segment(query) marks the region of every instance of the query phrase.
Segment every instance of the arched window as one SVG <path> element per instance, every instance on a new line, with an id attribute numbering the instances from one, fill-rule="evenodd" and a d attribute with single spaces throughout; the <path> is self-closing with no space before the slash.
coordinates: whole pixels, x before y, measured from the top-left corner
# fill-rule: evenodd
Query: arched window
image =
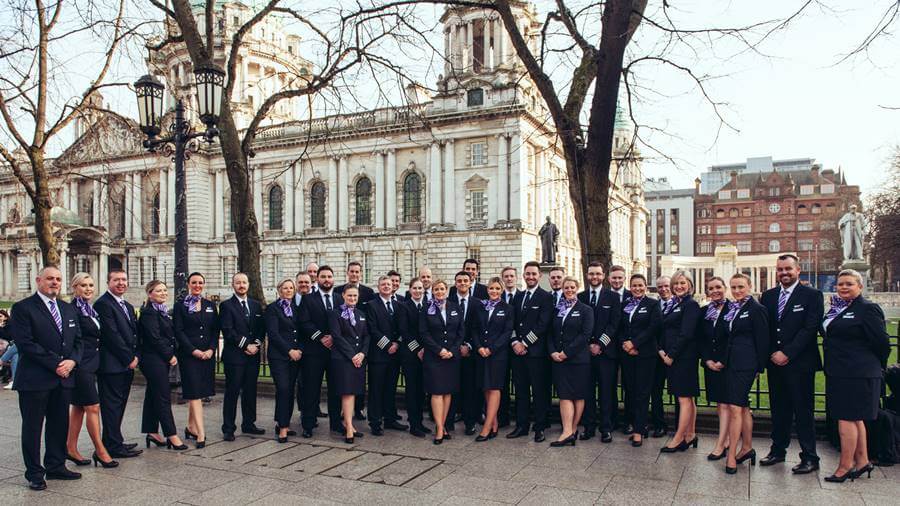
<path id="1" fill-rule="evenodd" d="M 724 210 L 725 209 L 718 209 L 716 212 L 716 217 L 719 218 L 724 218 L 726 214 Z"/>
<path id="2" fill-rule="evenodd" d="M 313 184 L 310 191 L 311 206 L 310 215 L 311 224 L 309 225 L 313 228 L 325 228 L 325 222 L 326 188 L 324 183 L 320 181 Z"/>
<path id="3" fill-rule="evenodd" d="M 372 225 L 371 212 L 371 207 L 372 185 L 370 180 L 366 177 L 362 177 L 357 181 L 355 189 L 356 213 L 355 225 L 359 226 Z"/>
<path id="4" fill-rule="evenodd" d="M 817 203 L 816 203 L 811 206 L 811 213 L 814 214 L 820 214 L 822 210 L 821 205 Z"/>
<path id="5" fill-rule="evenodd" d="M 403 222 L 408 223 L 421 221 L 421 188 L 419 175 L 415 172 L 411 172 L 404 178 L 403 185 Z"/>
<path id="6" fill-rule="evenodd" d="M 778 240 L 770 240 L 769 243 L 768 248 L 769 252 L 776 253 L 780 251 L 780 241 Z"/>
<path id="7" fill-rule="evenodd" d="M 270 189 L 268 198 L 269 216 L 268 218 L 269 230 L 283 230 L 283 213 L 284 193 L 280 186 L 275 185 Z"/>
<path id="8" fill-rule="evenodd" d="M 808 213 L 808 209 L 806 205 L 802 204 L 801 204 L 797 206 L 797 214 L 806 214 Z"/>
<path id="9" fill-rule="evenodd" d="M 155 235 L 160 235 L 160 195 L 158 191 L 153 198 L 151 210 L 151 233 Z"/>
<path id="10" fill-rule="evenodd" d="M 779 233 L 780 231 L 780 224 L 776 222 L 770 223 L 768 232 L 773 233 Z"/>

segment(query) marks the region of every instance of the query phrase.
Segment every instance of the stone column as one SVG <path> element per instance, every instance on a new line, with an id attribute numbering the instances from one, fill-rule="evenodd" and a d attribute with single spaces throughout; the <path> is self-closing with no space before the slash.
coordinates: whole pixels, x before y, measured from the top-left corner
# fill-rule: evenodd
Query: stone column
<path id="1" fill-rule="evenodd" d="M 338 194 L 339 192 L 338 204 L 339 230 L 343 232 L 348 230 L 349 224 L 349 213 L 350 209 L 349 202 L 349 177 L 348 156 L 342 156 L 339 161 L 338 168 Z"/>
<path id="2" fill-rule="evenodd" d="M 453 36 L 453 44 L 455 48 L 454 53 L 454 68 L 456 72 L 461 72 L 465 70 L 465 64 L 467 51 L 464 45 L 464 25 L 460 22 L 453 25 L 450 29 L 454 31 Z"/>
<path id="3" fill-rule="evenodd" d="M 389 149 L 387 153 L 386 197 L 387 210 L 386 213 L 386 228 L 391 229 L 396 228 L 397 222 L 397 180 L 396 153 L 395 149 Z"/>
<path id="4" fill-rule="evenodd" d="M 498 148 L 498 156 L 497 179 L 496 189 L 497 193 L 494 205 L 496 207 L 497 221 L 502 222 L 509 220 L 508 210 L 509 206 L 508 199 L 509 182 L 508 163 L 508 139 L 504 133 L 497 136 Z"/>
<path id="5" fill-rule="evenodd" d="M 338 192 L 337 169 L 338 162 L 336 158 L 330 156 L 328 171 L 328 197 L 328 231 L 336 231 L 338 228 Z"/>
<path id="6" fill-rule="evenodd" d="M 482 72 L 490 72 L 493 68 L 492 47 L 490 38 L 492 22 L 486 18 L 483 22 L 483 46 L 482 57 L 483 59 Z"/>
<path id="7" fill-rule="evenodd" d="M 168 197 L 169 199 L 167 181 L 168 177 L 166 168 L 161 168 L 159 174 L 159 192 L 160 196 L 159 201 L 159 221 L 158 225 L 159 233 L 159 237 L 167 236 Z"/>
<path id="8" fill-rule="evenodd" d="M 132 193 L 133 200 L 132 209 L 133 222 L 132 229 L 133 237 L 138 240 L 143 240 L 143 233 L 142 224 L 143 210 L 142 187 L 142 175 L 139 173 L 135 173 L 133 177 L 134 187 Z"/>
<path id="9" fill-rule="evenodd" d="M 7 271 L 7 265 L 6 260 L 8 253 L 4 251 L 0 251 L 0 296 L 6 295 L 8 293 L 6 289 L 7 281 L 11 274 Z M 4 200 L 0 197 L 0 201 Z"/>
<path id="10" fill-rule="evenodd" d="M 452 70 L 453 58 L 452 38 L 451 35 L 452 31 L 452 27 L 447 27 L 444 31 L 444 58 L 445 56 L 444 75 L 449 76 Z"/>
<path id="11" fill-rule="evenodd" d="M 294 165 L 290 165 L 283 174 L 285 193 L 284 220 L 284 233 L 291 236 L 294 232 L 294 208 L 295 202 L 294 175 L 295 169 Z"/>
<path id="12" fill-rule="evenodd" d="M 133 230 L 133 174 L 127 174 L 125 180 L 125 210 L 124 208 L 125 217 L 124 221 L 125 225 L 125 232 L 124 236 L 129 239 L 132 238 Z"/>
<path id="13" fill-rule="evenodd" d="M 466 41 L 466 54 L 465 71 L 472 71 L 474 67 L 474 38 L 473 27 L 474 23 L 471 21 L 465 21 Z"/>
<path id="14" fill-rule="evenodd" d="M 91 225 L 95 227 L 100 226 L 100 185 L 99 181 L 95 180 L 92 183 L 92 202 L 93 208 L 92 217 L 92 221 Z M 164 227 L 161 227 L 161 232 L 164 232 Z"/>
<path id="15" fill-rule="evenodd" d="M 8 218 L 7 219 L 7 215 L 9 204 L 9 198 L 5 195 L 0 195 L 0 224 L 6 223 Z"/>
<path id="16" fill-rule="evenodd" d="M 70 210 L 74 212 L 80 216 L 79 203 L 79 196 L 78 194 L 79 186 L 77 181 L 72 181 L 70 184 Z"/>
<path id="17" fill-rule="evenodd" d="M 494 20 L 494 43 L 495 65 L 498 67 L 506 62 L 506 34 L 502 19 L 498 18 Z"/>
<path id="18" fill-rule="evenodd" d="M 212 200 L 215 216 L 215 238 L 220 239 L 224 237 L 224 177 L 223 170 L 216 170 L 214 176 L 214 185 L 215 183 L 214 194 Z"/>
<path id="19" fill-rule="evenodd" d="M 384 160 L 384 155 L 381 151 L 375 153 L 375 225 L 376 229 L 385 229 L 385 210 L 386 204 L 385 200 L 386 190 L 386 178 Z"/>
<path id="20" fill-rule="evenodd" d="M 512 222 L 516 220 L 523 221 L 527 216 L 527 190 L 528 179 L 527 170 L 527 150 L 525 145 L 522 141 L 520 134 L 517 133 L 512 136 L 509 153 L 510 158 L 509 205 L 509 218 Z"/>
<path id="21" fill-rule="evenodd" d="M 95 282 L 100 283 L 105 283 L 108 273 L 108 259 L 109 251 L 108 246 L 103 245 L 101 248 L 99 255 L 98 280 L 95 280 Z"/>
<path id="22" fill-rule="evenodd" d="M 70 204 L 71 206 L 70 195 L 70 183 L 63 183 L 62 188 L 62 202 L 57 204 L 66 209 L 71 209 Z"/>
<path id="23" fill-rule="evenodd" d="M 453 139 L 449 139 L 445 142 L 444 149 L 444 184 L 443 193 L 444 211 L 443 224 L 455 225 L 457 221 L 455 204 L 459 196 L 456 192 L 455 181 L 455 148 Z"/>
<path id="24" fill-rule="evenodd" d="M 62 283 L 60 287 L 60 294 L 64 295 L 68 293 L 69 282 L 68 263 L 68 248 L 62 248 L 59 252 L 59 268 L 61 275 L 62 279 Z"/>
<path id="25" fill-rule="evenodd" d="M 14 263 L 16 260 L 15 256 L 11 250 L 5 253 L 4 266 L 5 264 L 3 283 L 4 292 L 9 295 L 14 295 L 16 278 L 14 268 Z"/>
<path id="26" fill-rule="evenodd" d="M 263 171 L 262 167 L 257 166 L 253 171 L 253 186 L 252 184 L 253 196 L 254 212 L 258 223 L 262 225 L 263 221 L 262 185 Z M 264 227 L 259 226 L 259 231 L 263 230 Z"/>
<path id="27" fill-rule="evenodd" d="M 428 182 L 428 223 L 435 224 L 441 223 L 441 197 L 442 193 L 441 188 L 441 151 L 440 144 L 436 141 L 431 144 L 429 156 L 429 160 L 430 168 Z"/>
<path id="28" fill-rule="evenodd" d="M 98 212 L 99 216 L 99 226 L 104 228 L 108 231 L 110 230 L 109 215 L 109 186 L 110 182 L 108 176 L 104 182 L 100 183 L 100 192 Z"/>
<path id="29" fill-rule="evenodd" d="M 175 210 L 178 196 L 176 193 L 176 180 L 174 167 L 166 171 L 167 175 L 167 186 L 168 202 L 167 206 L 166 235 L 171 237 L 175 235 Z"/>

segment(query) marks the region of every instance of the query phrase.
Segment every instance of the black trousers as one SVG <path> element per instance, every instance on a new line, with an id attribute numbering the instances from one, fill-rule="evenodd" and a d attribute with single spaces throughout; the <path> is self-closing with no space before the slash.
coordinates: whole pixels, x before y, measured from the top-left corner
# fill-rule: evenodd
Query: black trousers
<path id="1" fill-rule="evenodd" d="M 460 359 L 460 392 L 452 397 L 451 405 L 447 417 L 447 428 L 453 428 L 456 414 L 461 414 L 464 423 L 467 427 L 474 425 L 478 422 L 484 403 L 484 399 L 482 391 L 478 388 L 476 380 L 475 359 L 471 351 L 469 356 Z"/>
<path id="2" fill-rule="evenodd" d="M 795 371 L 789 366 L 782 367 L 770 366 L 768 370 L 768 382 L 770 394 L 772 425 L 772 438 L 771 453 L 784 456 L 790 444 L 792 424 L 795 424 L 801 450 L 800 459 L 818 462 L 819 458 L 816 451 L 814 405 L 815 371 Z"/>
<path id="3" fill-rule="evenodd" d="M 329 368 L 330 356 L 307 356 L 302 361 L 301 372 L 303 389 L 302 396 L 304 404 L 301 414 L 301 423 L 304 430 L 311 430 L 315 427 L 321 394 L 321 390 L 323 379 L 326 375 L 330 377 Z M 328 412 L 331 430 L 343 432 L 340 397 L 333 394 L 329 387 L 327 395 Z"/>
<path id="4" fill-rule="evenodd" d="M 650 422 L 653 427 L 659 429 L 666 429 L 666 424 L 664 406 L 663 402 L 665 393 L 664 391 L 666 382 L 667 367 L 661 358 L 657 357 L 656 362 L 656 366 L 653 373 L 653 382 L 650 399 L 651 409 Z"/>
<path id="5" fill-rule="evenodd" d="M 622 359 L 622 369 L 625 382 L 626 410 L 630 409 L 635 432 L 646 434 L 647 430 L 647 418 L 650 398 L 653 382 L 653 375 L 656 365 L 657 356 L 643 357 L 628 356 Z"/>
<path id="6" fill-rule="evenodd" d="M 161 426 L 163 435 L 167 437 L 178 434 L 171 407 L 171 390 L 169 382 L 169 365 L 161 357 L 145 355 L 140 362 L 140 368 L 146 380 L 146 387 L 142 413 L 141 432 L 146 434 L 158 432 Z"/>
<path id="7" fill-rule="evenodd" d="M 296 384 L 300 369 L 300 362 L 279 360 L 270 360 L 269 365 L 276 392 L 274 420 L 279 427 L 288 427 L 293 411 Z"/>
<path id="8" fill-rule="evenodd" d="M 238 396 L 241 400 L 242 429 L 252 428 L 256 423 L 257 391 L 257 383 L 260 361 L 258 355 L 242 364 L 224 364 L 225 376 L 225 389 L 223 405 L 223 422 L 222 429 L 223 433 L 234 433 L 236 429 L 236 416 Z"/>
<path id="9" fill-rule="evenodd" d="M 56 471 L 64 466 L 67 449 L 66 442 L 68 431 L 68 415 L 71 390 L 59 386 L 51 390 L 35 391 L 18 391 L 20 412 L 22 420 L 21 439 L 22 453 L 26 469 L 25 478 L 30 481 L 43 480 L 46 471 Z M 42 430 L 46 441 L 46 448 L 42 467 L 40 455 Z M 46 429 L 44 426 L 46 418 Z"/>
<path id="10" fill-rule="evenodd" d="M 612 414 L 617 408 L 617 400 L 615 393 L 617 360 L 600 355 L 591 357 L 591 382 L 590 395 L 586 400 L 582 419 L 585 430 L 595 430 L 599 427 L 600 432 L 609 432 L 613 431 Z"/>
<path id="11" fill-rule="evenodd" d="M 414 352 L 403 351 L 402 358 L 402 369 L 404 377 L 405 389 L 405 401 L 407 412 L 407 420 L 411 427 L 421 427 L 423 420 L 423 409 L 425 397 L 423 378 L 422 362 Z"/>
<path id="12" fill-rule="evenodd" d="M 123 373 L 107 374 L 98 374 L 98 392 L 100 400 L 100 406 L 102 425 L 102 440 L 107 450 L 112 453 L 124 452 L 124 439 L 121 432 L 121 426 L 130 392 L 134 374 L 133 369 Z"/>
<path id="13" fill-rule="evenodd" d="M 386 380 L 386 387 L 383 408 L 383 420 L 399 421 L 400 417 L 397 409 L 396 402 L 397 390 L 402 360 L 400 354 L 402 350 L 399 349 L 392 357 L 388 365 Z"/>
<path id="14" fill-rule="evenodd" d="M 545 430 L 548 426 L 548 415 L 551 403 L 551 384 L 550 363 L 548 357 L 537 357 L 521 356 L 513 354 L 510 361 L 516 394 L 516 428 L 529 429 L 529 415 L 533 413 L 535 430 Z"/>
<path id="15" fill-rule="evenodd" d="M 388 394 L 390 362 L 377 362 L 379 363 L 368 362 L 368 405 L 367 418 L 369 426 L 373 428 L 380 428 L 385 414 L 385 406 Z"/>
<path id="16" fill-rule="evenodd" d="M 614 359 L 614 380 L 609 388 L 610 394 L 614 402 L 614 409 L 611 415 L 611 420 L 613 428 L 620 425 L 633 424 L 632 410 L 627 402 L 631 401 L 627 395 L 627 387 L 625 384 L 625 374 L 622 365 L 623 358 L 621 356 Z M 624 406 L 622 418 L 620 416 L 618 407 L 620 400 Z M 620 392 L 620 385 L 621 387 L 621 395 Z"/>
<path id="17" fill-rule="evenodd" d="M 504 383 L 507 387 L 503 389 L 502 388 L 498 413 L 498 426 L 502 427 L 508 425 L 510 421 L 510 388 L 509 388 L 511 377 L 512 365 L 508 360 Z"/>

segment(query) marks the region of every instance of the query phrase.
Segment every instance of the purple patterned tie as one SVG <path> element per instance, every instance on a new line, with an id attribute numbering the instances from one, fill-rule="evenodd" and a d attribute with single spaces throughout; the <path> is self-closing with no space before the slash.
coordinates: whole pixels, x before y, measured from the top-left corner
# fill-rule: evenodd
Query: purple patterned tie
<path id="1" fill-rule="evenodd" d="M 752 297 L 747 296 L 742 299 L 735 301 L 731 306 L 729 310 L 726 314 L 724 318 L 729 323 L 733 321 L 745 303 Z"/>
<path id="2" fill-rule="evenodd" d="M 782 289 L 778 300 L 777 313 L 779 319 L 781 319 L 789 296 L 788 290 Z"/>
<path id="3" fill-rule="evenodd" d="M 60 333 L 62 333 L 62 322 L 61 317 L 56 304 L 56 301 L 51 299 L 48 302 L 51 314 L 55 322 L 57 328 Z"/>
<path id="4" fill-rule="evenodd" d="M 125 301 L 120 299 L 119 304 L 123 311 L 127 320 L 131 322 L 131 319 L 128 308 Z"/>
<path id="5" fill-rule="evenodd" d="M 280 304 L 283 312 L 286 317 L 291 318 L 293 317 L 293 313 L 291 305 L 289 299 L 281 299 Z"/>

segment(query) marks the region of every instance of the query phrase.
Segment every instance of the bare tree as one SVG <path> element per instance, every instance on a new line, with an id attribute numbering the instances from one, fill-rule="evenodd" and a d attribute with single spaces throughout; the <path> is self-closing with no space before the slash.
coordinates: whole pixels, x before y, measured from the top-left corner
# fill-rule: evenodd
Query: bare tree
<path id="1" fill-rule="evenodd" d="M 91 93 L 110 84 L 105 82 L 117 51 L 126 37 L 134 33 L 134 28 L 128 28 L 124 22 L 125 0 L 116 0 L 109 6 L 91 2 L 80 5 L 59 0 L 48 5 L 42 0 L 11 0 L 4 10 L 9 21 L 0 32 L 0 93 L 0 154 L 33 203 L 35 231 L 45 265 L 58 265 L 59 259 L 51 221 L 50 169 L 47 158 L 51 143 L 69 124 L 89 107 Z M 93 75 L 87 88 L 78 93 L 70 89 L 70 79 L 75 76 L 77 62 L 71 60 L 70 47 L 86 36 L 108 41 L 103 47 L 98 71 Z"/>
<path id="2" fill-rule="evenodd" d="M 868 235 L 868 251 L 871 262 L 877 274 L 881 274 L 880 284 L 882 289 L 889 291 L 897 288 L 896 284 L 900 279 L 900 237 L 897 233 L 900 228 L 900 147 L 896 147 L 889 161 L 888 173 L 885 181 L 877 192 L 869 196 L 867 200 L 866 213 L 870 228 Z"/>

